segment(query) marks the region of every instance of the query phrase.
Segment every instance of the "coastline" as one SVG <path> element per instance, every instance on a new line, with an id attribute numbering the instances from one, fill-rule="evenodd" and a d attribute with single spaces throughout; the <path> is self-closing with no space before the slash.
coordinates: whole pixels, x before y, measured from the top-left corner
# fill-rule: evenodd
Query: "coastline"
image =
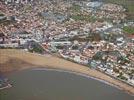
<path id="1" fill-rule="evenodd" d="M 117 88 L 120 89 L 120 88 L 104 80 L 102 80 L 98 78 L 93 77 L 85 74 L 79 73 L 75 71 L 69 71 L 61 69 L 57 69 L 43 68 L 35 68 L 31 70 L 44 71 L 42 70 L 47 71 L 52 71 L 63 72 L 73 74 L 84 77 L 93 79 L 99 81 L 103 83 Z"/>
<path id="2" fill-rule="evenodd" d="M 103 83 L 107 85 L 109 85 L 116 88 L 126 92 L 127 93 L 133 96 L 134 96 L 134 94 L 130 92 L 131 91 L 124 89 L 126 88 L 120 88 L 122 87 L 118 86 L 112 82 L 108 82 L 107 80 L 93 76 L 83 73 L 75 71 L 62 69 L 56 68 L 42 67 L 44 68 L 34 68 L 31 70 L 37 70 L 38 71 L 39 70 L 44 71 L 42 70 L 48 71 L 52 71 L 63 72 L 73 74 L 87 78 L 89 78 L 95 80 L 96 80 Z M 23 70 L 24 70 L 24 69 L 23 68 Z"/>
<path id="3" fill-rule="evenodd" d="M 2 59 L 3 58 L 0 62 L 1 70 L 3 69 L 2 66 L 6 66 L 4 68 L 6 69 L 9 67 L 11 68 L 8 68 L 12 70 L 9 71 L 20 70 L 22 70 L 32 68 L 44 68 L 60 70 L 65 71 L 72 72 L 77 74 L 86 76 L 96 78 L 94 79 L 98 79 L 114 86 L 119 89 L 124 91 L 132 95 L 134 95 L 134 87 L 128 85 L 116 79 L 111 78 L 111 77 L 104 74 L 100 72 L 89 68 L 82 65 L 77 64 L 63 59 L 52 56 L 42 56 L 35 54 L 30 53 L 18 50 L 0 49 L 0 54 Z M 16 61 L 20 61 L 19 63 Z M 27 64 L 22 64 L 25 63 Z M 23 66 L 26 65 L 25 67 Z"/>

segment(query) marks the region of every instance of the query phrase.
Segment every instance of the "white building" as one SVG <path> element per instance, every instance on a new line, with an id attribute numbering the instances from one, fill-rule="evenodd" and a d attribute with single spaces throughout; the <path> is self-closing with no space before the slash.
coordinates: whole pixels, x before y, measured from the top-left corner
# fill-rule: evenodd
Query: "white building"
<path id="1" fill-rule="evenodd" d="M 12 3 L 23 3 L 24 4 L 29 2 L 30 1 L 32 2 L 33 0 L 5 0 L 5 4 Z"/>
<path id="2" fill-rule="evenodd" d="M 79 56 L 75 55 L 74 60 L 76 62 L 80 62 L 80 56 L 78 55 Z"/>
<path id="3" fill-rule="evenodd" d="M 62 46 L 67 45 L 71 45 L 73 44 L 69 41 L 61 41 L 59 42 L 50 42 L 50 45 L 55 46 Z"/>
<path id="4" fill-rule="evenodd" d="M 19 46 L 19 44 L 17 43 L 11 43 L 7 44 L 0 44 L 0 47 L 9 47 L 14 48 Z"/>
<path id="5" fill-rule="evenodd" d="M 99 7 L 104 3 L 96 1 L 94 2 L 89 2 L 85 5 L 88 7 L 93 8 L 98 8 Z"/>

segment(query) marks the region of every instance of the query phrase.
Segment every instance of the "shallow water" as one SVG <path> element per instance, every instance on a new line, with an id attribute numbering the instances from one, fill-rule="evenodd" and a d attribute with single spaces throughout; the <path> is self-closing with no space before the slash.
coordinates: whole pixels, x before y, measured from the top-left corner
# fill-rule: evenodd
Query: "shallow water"
<path id="1" fill-rule="evenodd" d="M 8 76 L 13 86 L 12 88 L 1 91 L 0 92 L 0 100 L 134 100 L 134 96 L 130 96 L 130 95 L 116 88 L 93 79 L 82 76 L 77 75 L 65 72 L 61 72 L 52 70 L 26 70 L 24 71 L 13 73 Z"/>

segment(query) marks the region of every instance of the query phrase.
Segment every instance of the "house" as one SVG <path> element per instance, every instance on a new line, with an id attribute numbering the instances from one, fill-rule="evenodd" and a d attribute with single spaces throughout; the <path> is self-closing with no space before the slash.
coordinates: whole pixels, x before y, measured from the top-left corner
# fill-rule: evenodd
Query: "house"
<path id="1" fill-rule="evenodd" d="M 32 34 L 26 31 L 18 31 L 20 32 L 16 32 L 11 35 L 12 36 L 14 37 L 25 38 L 23 39 L 27 38 L 32 37 Z"/>
<path id="2" fill-rule="evenodd" d="M 125 42 L 123 37 L 118 37 L 117 36 L 116 41 L 117 46 L 120 46 L 124 44 Z"/>
<path id="3" fill-rule="evenodd" d="M 80 55 L 75 55 L 74 60 L 76 62 L 80 63 Z"/>
<path id="4" fill-rule="evenodd" d="M 113 69 L 111 68 L 107 68 L 106 71 L 107 74 L 112 75 L 113 73 Z"/>
<path id="5" fill-rule="evenodd" d="M 129 77 L 128 82 L 134 85 L 134 76 L 130 79 Z"/>
<path id="6" fill-rule="evenodd" d="M 130 39 L 134 40 L 134 32 L 132 35 L 131 35 L 126 36 Z"/>

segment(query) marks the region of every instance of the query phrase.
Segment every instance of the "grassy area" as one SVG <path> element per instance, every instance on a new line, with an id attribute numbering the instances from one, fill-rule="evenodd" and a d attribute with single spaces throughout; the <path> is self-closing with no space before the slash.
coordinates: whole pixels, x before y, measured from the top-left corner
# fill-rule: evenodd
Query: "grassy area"
<path id="1" fill-rule="evenodd" d="M 134 0 L 101 0 L 108 3 L 113 3 L 122 5 L 127 9 L 128 19 L 130 19 L 130 20 L 134 19 Z"/>
<path id="2" fill-rule="evenodd" d="M 93 17 L 88 15 L 73 15 L 70 17 L 76 21 L 88 21 L 89 22 L 97 20 Z"/>
<path id="3" fill-rule="evenodd" d="M 41 46 L 36 43 L 35 42 L 32 46 L 32 49 L 28 50 L 31 52 L 34 52 L 42 54 L 44 51 L 44 50 Z"/>
<path id="4" fill-rule="evenodd" d="M 75 5 L 75 3 L 71 8 L 72 11 L 75 12 L 80 12 L 81 7 L 79 5 Z"/>
<path id="5" fill-rule="evenodd" d="M 77 21 L 94 21 L 97 20 L 93 17 L 88 15 L 82 15 L 81 8 L 79 5 L 73 4 L 71 8 L 70 9 L 72 12 L 71 18 Z"/>
<path id="6" fill-rule="evenodd" d="M 134 35 L 134 27 L 125 26 L 123 29 L 125 33 Z"/>

